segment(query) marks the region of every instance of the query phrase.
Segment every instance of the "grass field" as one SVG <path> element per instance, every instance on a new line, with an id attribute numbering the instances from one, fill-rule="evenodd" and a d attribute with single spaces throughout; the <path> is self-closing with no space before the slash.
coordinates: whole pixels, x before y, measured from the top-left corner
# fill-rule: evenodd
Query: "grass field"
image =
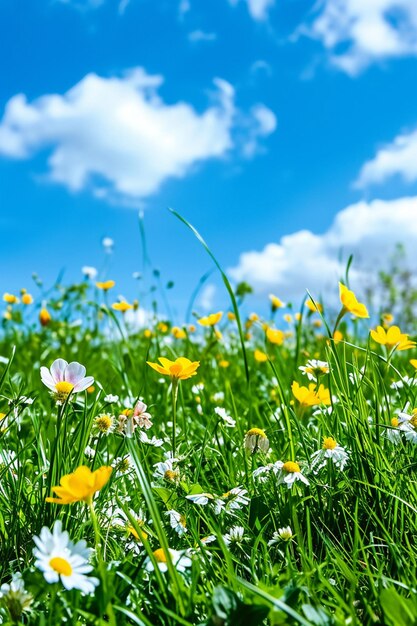
<path id="1" fill-rule="evenodd" d="M 367 308 L 342 284 L 338 312 L 327 311 L 326 303 L 307 299 L 297 314 L 275 297 L 271 298 L 269 315 L 239 317 L 240 294 L 232 291 L 230 309 L 202 318 L 197 314 L 193 323 L 180 327 L 156 312 L 145 329 L 128 324 L 129 314 L 138 304 L 117 302 L 115 286 L 87 277 L 82 283 L 45 289 L 39 284 L 39 294 L 5 294 L 0 351 L 0 514 L 1 624 L 65 624 L 212 625 L 216 626 L 372 624 L 403 626 L 417 624 L 416 571 L 417 502 L 416 465 L 417 419 L 415 343 L 403 332 L 397 331 L 389 311 L 381 311 L 376 319 L 369 318 Z"/>

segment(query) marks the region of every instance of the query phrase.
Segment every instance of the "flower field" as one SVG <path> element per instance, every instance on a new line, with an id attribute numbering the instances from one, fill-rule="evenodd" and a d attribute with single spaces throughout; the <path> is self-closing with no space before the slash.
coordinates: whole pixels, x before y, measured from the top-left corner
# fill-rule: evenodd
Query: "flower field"
<path id="1" fill-rule="evenodd" d="M 178 326 L 157 311 L 148 317 L 147 327 L 137 328 L 130 317 L 142 304 L 118 299 L 116 284 L 106 275 L 100 282 L 90 267 L 82 282 L 70 286 L 58 283 L 48 290 L 39 282 L 36 293 L 4 293 L 0 345 L 0 624 L 99 624 L 251 626 L 365 624 L 407 626 L 417 623 L 416 573 L 417 499 L 416 466 L 417 423 L 416 348 L 411 329 L 399 328 L 390 311 L 373 311 L 349 289 L 348 280 L 333 285 L 337 308 L 309 296 L 294 309 L 272 294 L 264 304 L 265 314 L 242 313 L 242 294 L 228 284 L 230 308 L 204 316 L 197 311 L 191 323 Z"/>

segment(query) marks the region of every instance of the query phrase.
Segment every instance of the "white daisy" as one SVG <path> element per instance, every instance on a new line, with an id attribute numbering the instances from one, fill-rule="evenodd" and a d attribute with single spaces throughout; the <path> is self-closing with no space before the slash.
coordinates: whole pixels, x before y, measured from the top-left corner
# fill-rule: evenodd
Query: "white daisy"
<path id="1" fill-rule="evenodd" d="M 85 540 L 81 540 L 74 544 L 69 538 L 68 532 L 62 530 L 62 522 L 57 519 L 51 532 L 47 527 L 43 527 L 39 536 L 32 537 L 37 547 L 32 550 L 36 560 L 34 565 L 42 571 L 45 579 L 49 583 L 54 583 L 60 580 L 66 589 L 78 589 L 87 594 L 92 594 L 99 583 L 99 579 L 85 575 L 94 569 L 88 561 L 93 549 L 87 548 Z"/>
<path id="2" fill-rule="evenodd" d="M 287 485 L 289 490 L 295 483 L 295 482 L 300 481 L 309 486 L 309 482 L 302 473 L 299 464 L 295 462 L 289 461 L 286 462 L 278 461 L 274 463 L 272 469 L 278 476 L 279 483 L 283 483 Z"/>
<path id="3" fill-rule="evenodd" d="M 169 510 L 164 514 L 169 517 L 171 528 L 173 528 L 178 535 L 180 536 L 184 535 L 187 531 L 186 525 L 186 521 L 184 516 L 178 512 L 174 510 Z"/>
<path id="4" fill-rule="evenodd" d="M 342 472 L 349 458 L 348 452 L 331 437 L 327 437 L 323 439 L 323 444 L 322 448 L 313 454 L 311 458 L 312 460 L 311 467 L 315 468 L 316 472 L 327 464 L 327 459 L 331 459 L 334 464 Z"/>
<path id="5" fill-rule="evenodd" d="M 310 359 L 305 366 L 300 366 L 299 369 L 301 371 L 306 375 L 309 380 L 313 381 L 317 381 L 319 377 L 329 373 L 329 364 L 324 361 L 314 359 Z"/>
<path id="6" fill-rule="evenodd" d="M 177 571 L 183 572 L 192 565 L 191 559 L 186 555 L 184 551 L 177 551 L 169 548 L 169 554 L 172 562 Z M 166 572 L 168 569 L 167 560 L 167 556 L 165 552 L 161 547 L 153 552 L 156 563 L 161 572 Z M 145 561 L 145 569 L 149 572 L 155 570 L 154 565 L 149 556 Z"/>
<path id="7" fill-rule="evenodd" d="M 244 528 L 241 526 L 234 526 L 228 530 L 230 531 L 224 535 L 223 539 L 226 545 L 235 544 L 241 544 L 243 540 L 244 536 Z"/>
<path id="8" fill-rule="evenodd" d="M 224 421 L 226 426 L 231 427 L 229 428 L 235 427 L 236 423 L 236 422 L 231 416 L 227 414 L 226 410 L 222 407 L 215 407 L 214 412 Z"/>

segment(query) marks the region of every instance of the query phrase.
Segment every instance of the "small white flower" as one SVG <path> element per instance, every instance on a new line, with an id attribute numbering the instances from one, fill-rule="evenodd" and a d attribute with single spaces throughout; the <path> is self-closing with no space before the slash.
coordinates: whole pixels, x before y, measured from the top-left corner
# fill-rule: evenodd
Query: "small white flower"
<path id="1" fill-rule="evenodd" d="M 273 464 L 273 471 L 277 474 L 278 478 L 278 482 L 286 484 L 289 490 L 295 483 L 295 482 L 300 481 L 309 486 L 309 482 L 302 473 L 299 465 L 295 462 L 290 461 L 286 462 L 278 461 Z"/>
<path id="2" fill-rule="evenodd" d="M 86 368 L 78 362 L 73 362 L 69 363 L 62 358 L 58 358 L 53 363 L 49 369 L 43 365 L 40 369 L 42 382 L 52 391 L 58 402 L 63 402 L 72 393 L 78 393 L 84 391 L 94 383 L 94 378 L 91 376 L 85 376 Z"/>
<path id="3" fill-rule="evenodd" d="M 233 544 L 240 544 L 243 542 L 244 534 L 244 528 L 241 526 L 233 526 L 223 537 L 224 542 L 228 545 Z"/>
<path id="4" fill-rule="evenodd" d="M 405 386 L 416 386 L 417 384 L 417 379 L 416 377 L 412 377 L 412 378 L 405 375 L 401 380 L 393 382 L 390 387 L 393 389 L 397 390 L 401 389 Z"/>
<path id="5" fill-rule="evenodd" d="M 191 559 L 182 551 L 177 551 L 169 548 L 169 555 L 174 566 L 178 572 L 183 572 L 192 565 Z M 158 567 L 161 572 L 165 572 L 168 570 L 167 561 L 167 557 L 163 549 L 159 548 L 152 553 L 156 561 Z M 145 561 L 145 569 L 148 571 L 154 571 L 154 566 L 149 557 Z"/>
<path id="6" fill-rule="evenodd" d="M 349 453 L 331 437 L 326 437 L 323 441 L 323 448 L 313 453 L 311 467 L 315 468 L 316 472 L 327 464 L 327 459 L 330 459 L 339 470 L 343 471 L 344 468 L 349 458 Z"/>
<path id="7" fill-rule="evenodd" d="M 24 611 L 30 611 L 30 607 L 33 601 L 33 597 L 32 594 L 26 591 L 24 583 L 20 573 L 18 573 L 13 575 L 12 580 L 9 584 L 5 583 L 0 588 L 0 599 L 2 602 L 8 609 L 12 617 L 19 619 Z"/>
<path id="8" fill-rule="evenodd" d="M 104 402 L 111 403 L 115 403 L 119 401 L 119 396 L 117 395 L 109 394 L 104 397 Z"/>
<path id="9" fill-rule="evenodd" d="M 226 510 L 236 510 L 241 509 L 242 506 L 247 506 L 249 503 L 249 499 L 246 495 L 248 490 L 237 487 L 222 495 L 222 498 L 226 500 L 225 504 Z"/>
<path id="10" fill-rule="evenodd" d="M 222 402 L 224 399 L 224 392 L 219 391 L 214 394 L 213 395 L 213 400 L 216 402 Z"/>
<path id="11" fill-rule="evenodd" d="M 88 458 L 92 458 L 94 457 L 96 452 L 92 447 L 88 446 L 87 446 L 84 451 L 84 455 Z"/>
<path id="12" fill-rule="evenodd" d="M 288 527 L 279 528 L 278 531 L 275 531 L 271 540 L 268 541 L 268 545 L 271 546 L 276 544 L 280 542 L 281 541 L 289 541 L 293 538 L 293 534 L 292 530 L 290 526 L 286 526 Z"/>
<path id="13" fill-rule="evenodd" d="M 67 590 L 78 589 L 87 594 L 92 594 L 99 583 L 99 579 L 85 575 L 94 569 L 88 561 L 93 549 L 87 548 L 85 540 L 78 541 L 75 545 L 69 538 L 68 532 L 62 530 L 62 522 L 57 519 L 51 532 L 47 527 L 43 527 L 39 536 L 33 536 L 36 547 L 33 551 L 36 560 L 34 565 L 42 571 L 45 579 L 49 583 L 54 583 L 60 580 Z"/>
<path id="14" fill-rule="evenodd" d="M 319 377 L 328 373 L 329 371 L 329 364 L 324 361 L 312 359 L 307 362 L 305 366 L 300 366 L 299 370 L 303 372 L 303 374 L 307 375 L 308 379 L 312 381 L 317 381 Z"/>
<path id="15" fill-rule="evenodd" d="M 142 443 L 156 447 L 160 447 L 164 444 L 164 440 L 158 438 L 154 436 L 150 439 L 145 431 L 139 431 L 139 438 Z"/>
<path id="16" fill-rule="evenodd" d="M 186 498 L 195 504 L 202 506 L 206 506 L 209 502 L 214 500 L 214 496 L 212 494 L 202 492 L 204 493 L 202 493 L 187 495 Z"/>
<path id="17" fill-rule="evenodd" d="M 171 528 L 173 528 L 177 533 L 180 536 L 184 535 L 187 531 L 185 517 L 178 512 L 174 510 L 169 510 L 164 514 L 169 517 L 170 521 Z"/>
<path id="18" fill-rule="evenodd" d="M 161 480 L 161 479 L 169 482 L 178 482 L 180 477 L 179 471 L 173 466 L 177 463 L 177 459 L 173 458 L 167 458 L 166 460 L 158 463 L 154 464 L 155 470 L 153 474 L 154 477 Z"/>
<path id="19" fill-rule="evenodd" d="M 83 266 L 82 268 L 82 272 L 85 277 L 91 279 L 89 280 L 94 280 L 97 276 L 98 272 L 96 268 L 91 266 Z"/>
<path id="20" fill-rule="evenodd" d="M 226 426 L 233 428 L 236 424 L 236 422 L 231 416 L 227 414 L 226 410 L 222 407 L 215 407 L 214 412 L 225 422 Z"/>

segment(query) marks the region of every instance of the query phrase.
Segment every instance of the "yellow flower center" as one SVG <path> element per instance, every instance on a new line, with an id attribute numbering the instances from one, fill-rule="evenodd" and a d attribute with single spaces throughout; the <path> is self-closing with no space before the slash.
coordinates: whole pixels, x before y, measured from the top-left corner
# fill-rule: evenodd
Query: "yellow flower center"
<path id="1" fill-rule="evenodd" d="M 417 414 L 414 414 L 412 418 L 409 423 L 415 428 L 417 428 Z"/>
<path id="2" fill-rule="evenodd" d="M 397 417 L 393 417 L 391 420 L 391 424 L 393 427 L 397 427 L 399 425 L 399 421 Z"/>
<path id="3" fill-rule="evenodd" d="M 337 447 L 337 443 L 336 440 L 331 437 L 328 437 L 323 439 L 323 449 L 333 450 L 334 449 Z"/>
<path id="4" fill-rule="evenodd" d="M 59 574 L 65 576 L 70 576 L 73 570 L 70 564 L 66 559 L 59 557 L 53 557 L 49 562 L 50 567 Z"/>
<path id="5" fill-rule="evenodd" d="M 97 427 L 100 431 L 104 433 L 108 431 L 112 425 L 112 420 L 111 416 L 107 415 L 102 415 L 98 417 L 97 417 L 95 421 L 95 423 Z"/>
<path id="6" fill-rule="evenodd" d="M 171 365 L 169 369 L 171 376 L 176 377 L 179 375 L 182 370 L 182 366 L 180 364 L 174 363 L 176 364 Z"/>
<path id="7" fill-rule="evenodd" d="M 301 471 L 300 467 L 297 462 L 287 461 L 289 462 L 285 462 L 282 468 L 282 470 L 288 473 L 297 473 Z"/>
<path id="8" fill-rule="evenodd" d="M 175 471 L 171 470 L 167 470 L 164 474 L 164 479 L 171 482 L 174 482 L 178 476 L 178 473 Z"/>
<path id="9" fill-rule="evenodd" d="M 158 549 L 153 552 L 153 556 L 154 555 L 156 561 L 160 563 L 166 563 L 167 561 L 166 555 L 163 549 L 161 548 Z"/>
<path id="10" fill-rule="evenodd" d="M 127 527 L 127 531 L 131 534 L 138 540 L 142 542 L 146 540 L 148 538 L 148 534 L 141 529 L 139 529 L 139 533 L 134 527 L 130 525 Z M 137 522 L 138 526 L 142 526 L 144 524 L 143 520 L 138 519 Z"/>
<path id="11" fill-rule="evenodd" d="M 266 438 L 266 434 L 265 433 L 262 429 L 258 428 L 253 428 L 246 432 L 247 437 L 248 436 L 258 436 L 264 438 Z"/>
<path id="12" fill-rule="evenodd" d="M 56 390 L 58 394 L 67 395 L 69 395 L 72 390 L 73 390 L 74 386 L 72 383 L 64 381 L 60 382 L 58 382 L 55 386 Z"/>

